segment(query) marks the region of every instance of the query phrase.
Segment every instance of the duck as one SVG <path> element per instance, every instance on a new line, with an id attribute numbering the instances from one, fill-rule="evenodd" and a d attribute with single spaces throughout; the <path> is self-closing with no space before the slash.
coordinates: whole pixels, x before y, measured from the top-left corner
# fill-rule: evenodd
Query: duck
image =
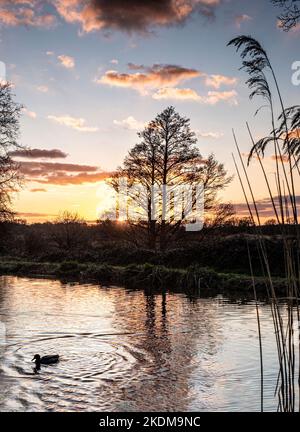
<path id="1" fill-rule="evenodd" d="M 40 367 L 40 365 L 49 365 L 58 363 L 59 359 L 59 355 L 47 355 L 42 357 L 38 354 L 35 354 L 32 360 L 33 361 L 35 362 L 37 368 L 39 369 Z"/>

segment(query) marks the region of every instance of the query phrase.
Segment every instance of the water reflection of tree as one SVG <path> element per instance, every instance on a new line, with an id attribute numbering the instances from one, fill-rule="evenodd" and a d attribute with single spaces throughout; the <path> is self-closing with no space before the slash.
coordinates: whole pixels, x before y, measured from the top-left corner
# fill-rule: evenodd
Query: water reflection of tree
<path id="1" fill-rule="evenodd" d="M 144 293 L 140 292 L 133 295 L 128 299 L 119 300 L 116 305 L 116 315 L 121 314 L 123 331 L 136 332 L 137 336 L 130 341 L 140 350 L 144 351 L 147 355 L 145 364 L 140 366 L 143 372 L 138 380 L 133 380 L 129 385 L 128 391 L 124 395 L 126 402 L 130 401 L 132 409 L 145 410 L 189 410 L 193 398 L 192 379 L 201 369 L 202 358 L 212 358 L 220 346 L 222 334 L 216 319 L 216 311 L 217 303 L 203 300 L 191 302 L 185 297 L 180 295 Z M 205 379 L 205 388 L 213 386 L 215 381 L 213 377 L 208 377 L 209 373 L 206 369 L 202 375 Z M 129 300 L 131 313 L 124 313 L 124 304 Z M 198 406 L 206 406 L 199 401 Z"/>

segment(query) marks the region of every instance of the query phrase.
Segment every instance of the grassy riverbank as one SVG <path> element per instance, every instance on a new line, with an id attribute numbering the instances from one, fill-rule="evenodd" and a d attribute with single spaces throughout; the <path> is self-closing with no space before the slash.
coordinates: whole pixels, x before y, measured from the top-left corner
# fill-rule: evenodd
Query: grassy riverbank
<path id="1" fill-rule="evenodd" d="M 5 275 L 54 277 L 63 280 L 74 280 L 82 282 L 97 282 L 104 285 L 117 284 L 132 288 L 136 288 L 174 291 L 193 292 L 211 294 L 221 293 L 232 294 L 237 293 L 247 296 L 253 296 L 253 287 L 251 277 L 247 275 L 232 273 L 222 273 L 210 268 L 194 266 L 185 269 L 171 268 L 159 265 L 148 264 L 138 265 L 117 266 L 106 264 L 84 263 L 79 263 L 75 261 L 66 261 L 61 263 L 5 260 L 0 260 L 0 275 Z M 265 295 L 265 282 L 263 277 L 255 277 L 256 289 L 261 295 Z M 283 292 L 285 288 L 285 279 L 278 278 L 274 281 L 277 289 L 278 293 Z"/>

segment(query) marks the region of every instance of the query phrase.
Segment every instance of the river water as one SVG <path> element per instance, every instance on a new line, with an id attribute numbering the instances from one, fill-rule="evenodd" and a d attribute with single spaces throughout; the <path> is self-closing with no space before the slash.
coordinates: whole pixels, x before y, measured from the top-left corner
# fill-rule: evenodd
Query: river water
<path id="1" fill-rule="evenodd" d="M 205 411 L 260 411 L 260 367 L 255 304 L 251 302 L 233 301 L 219 296 L 212 298 L 190 298 L 183 294 L 147 295 L 144 290 L 132 291 L 117 287 L 104 288 L 97 285 L 64 284 L 55 280 L 10 277 L 2 276 L 0 283 L 0 411 Z M 274 397 L 278 366 L 273 326 L 269 306 L 262 303 L 259 307 L 262 323 L 265 377 L 264 375 L 264 405 L 266 410 L 276 410 L 278 401 Z M 37 353 L 44 355 L 58 353 L 61 357 L 59 364 L 43 367 L 36 374 L 30 359 Z"/>

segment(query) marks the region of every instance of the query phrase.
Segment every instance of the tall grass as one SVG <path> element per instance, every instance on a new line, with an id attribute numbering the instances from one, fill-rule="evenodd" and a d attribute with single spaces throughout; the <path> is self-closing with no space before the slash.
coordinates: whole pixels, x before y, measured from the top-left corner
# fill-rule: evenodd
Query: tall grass
<path id="1" fill-rule="evenodd" d="M 290 137 L 290 128 L 288 114 L 292 111 L 284 108 L 283 100 L 275 73 L 269 58 L 266 52 L 258 41 L 248 36 L 239 36 L 228 43 L 240 51 L 242 59 L 242 67 L 248 74 L 247 84 L 251 91 L 250 98 L 258 96 L 263 97 L 266 102 L 270 112 L 270 126 L 272 130 L 270 135 L 255 142 L 250 128 L 247 124 L 251 148 L 248 165 L 254 157 L 258 161 L 269 196 L 271 209 L 278 224 L 283 242 L 286 286 L 284 295 L 280 296 L 276 289 L 269 262 L 264 236 L 261 229 L 262 217 L 255 193 L 255 183 L 250 177 L 249 171 L 243 159 L 238 141 L 233 130 L 233 135 L 238 157 L 238 162 L 233 154 L 233 158 L 238 178 L 240 182 L 251 220 L 256 227 L 257 250 L 260 258 L 260 264 L 265 275 L 265 287 L 271 310 L 276 341 L 278 364 L 278 376 L 275 392 L 278 398 L 278 411 L 289 412 L 300 411 L 299 385 L 300 381 L 300 348 L 299 331 L 300 315 L 299 311 L 300 269 L 299 261 L 300 253 L 300 241 L 297 199 L 295 186 L 299 180 L 298 154 L 300 147 L 300 141 Z M 253 277 L 253 286 L 256 305 L 260 350 L 261 378 L 261 410 L 263 410 L 263 385 L 264 381 L 263 352 L 263 330 L 260 319 L 255 286 L 255 278 Z M 264 156 L 266 147 L 273 144 L 275 180 L 267 173 Z M 277 100 L 281 113 L 278 119 L 281 123 L 276 129 L 275 108 L 275 100 Z M 249 252 L 249 263 L 252 276 L 252 258 Z M 296 234 L 291 234 L 291 226 Z"/>

